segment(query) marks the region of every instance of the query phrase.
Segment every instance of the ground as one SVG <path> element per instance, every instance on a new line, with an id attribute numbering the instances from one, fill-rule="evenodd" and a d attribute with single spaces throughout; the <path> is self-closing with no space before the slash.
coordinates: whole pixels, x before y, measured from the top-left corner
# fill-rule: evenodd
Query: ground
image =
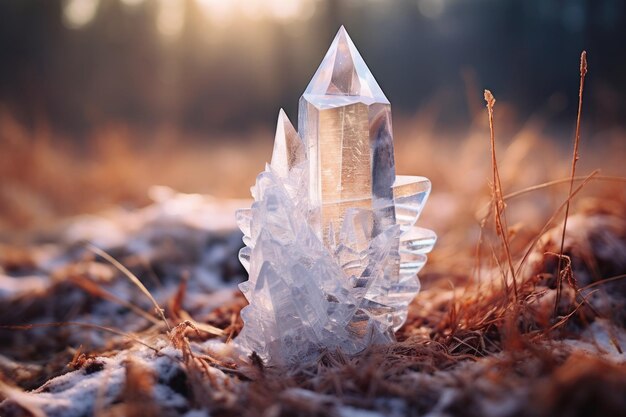
<path id="1" fill-rule="evenodd" d="M 0 255 L 0 416 L 79 416 L 332 415 L 343 416 L 611 416 L 626 415 L 626 186 L 622 174 L 623 134 L 616 134 L 612 148 L 583 148 L 564 240 L 562 232 L 569 182 L 570 149 L 542 139 L 532 123 L 498 146 L 502 197 L 493 192 L 488 130 L 479 125 L 460 143 L 426 138 L 396 142 L 399 172 L 428 175 L 435 189 L 420 223 L 439 233 L 439 242 L 421 274 L 422 290 L 411 306 L 408 320 L 391 346 L 376 346 L 351 358 L 336 351 L 323 351 L 316 363 L 288 369 L 267 367 L 254 356 L 240 353 L 232 341 L 242 327 L 238 313 L 246 303 L 235 285 L 247 277 L 237 258 L 242 238 L 234 223 L 234 209 L 249 205 L 251 201 L 182 193 L 164 186 L 146 187 L 159 179 L 158 167 L 172 175 L 183 167 L 149 155 L 128 168 L 126 150 L 99 152 L 99 167 L 69 166 L 67 152 L 39 142 L 5 133 L 4 146 L 13 156 L 1 166 L 5 186 L 0 194 L 3 216 Z M 75 211 L 96 214 L 73 214 L 61 203 L 69 201 L 74 208 L 95 187 L 110 203 L 137 196 L 128 209 L 118 204 L 106 210 L 92 204 Z M 210 162 L 245 150 L 221 148 L 217 155 L 201 154 Z M 75 192 L 47 190 L 45 183 L 71 184 Z M 411 137 L 417 124 L 395 130 L 397 136 Z M 495 226 L 494 208 L 507 218 L 506 227 Z M 43 228 L 35 208 L 44 206 L 48 220 Z M 51 161 L 67 166 L 62 174 L 40 161 Z M 231 183 L 243 188 L 252 184 L 236 178 Z M 84 175 L 74 183 L 67 179 L 80 170 Z M 263 168 L 259 163 L 243 170 L 248 173 Z M 39 167 L 25 174 L 19 166 Z"/>

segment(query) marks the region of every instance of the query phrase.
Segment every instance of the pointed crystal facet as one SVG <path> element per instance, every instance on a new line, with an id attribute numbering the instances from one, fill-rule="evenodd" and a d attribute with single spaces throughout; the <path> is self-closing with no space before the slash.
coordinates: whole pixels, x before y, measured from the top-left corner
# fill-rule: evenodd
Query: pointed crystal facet
<path id="1" fill-rule="evenodd" d="M 237 212 L 237 221 L 243 233 L 246 246 L 240 253 L 240 260 L 249 273 L 249 280 L 239 285 L 249 304 L 242 310 L 243 328 L 235 342 L 248 352 L 255 352 L 264 360 L 274 364 L 295 364 L 317 358 L 321 349 L 339 349 L 348 354 L 361 352 L 371 344 L 393 342 L 394 333 L 406 319 L 409 304 L 421 288 L 416 273 L 423 267 L 437 237 L 432 231 L 414 226 L 430 193 L 430 182 L 424 177 L 395 176 L 390 105 L 342 26 L 300 102 L 297 133 L 282 110 L 279 117 L 271 164 L 258 177 L 252 192 L 255 201 L 251 208 Z"/>
<path id="2" fill-rule="evenodd" d="M 350 102 L 363 102 L 369 104 L 376 102 L 383 103 L 389 103 L 343 26 L 339 30 L 323 60 L 305 91 L 304 96 L 311 102 L 321 107 L 337 105 L 341 103 L 346 104 Z M 337 97 L 328 96 L 345 96 L 338 101 Z"/>
<path id="3" fill-rule="evenodd" d="M 305 161 L 305 153 L 302 141 L 282 108 L 279 113 L 271 162 L 271 167 L 279 176 L 284 178 L 288 176 L 290 170 L 295 166 Z"/>

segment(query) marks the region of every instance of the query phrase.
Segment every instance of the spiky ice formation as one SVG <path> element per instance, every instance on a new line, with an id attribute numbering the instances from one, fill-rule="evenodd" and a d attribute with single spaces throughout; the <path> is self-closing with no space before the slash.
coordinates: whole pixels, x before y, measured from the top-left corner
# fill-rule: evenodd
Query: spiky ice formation
<path id="1" fill-rule="evenodd" d="M 240 260 L 249 273 L 249 280 L 239 286 L 250 304 L 241 311 L 244 327 L 235 342 L 244 349 L 255 352 L 266 362 L 274 364 L 290 364 L 314 359 L 324 349 L 339 349 L 348 354 L 358 353 L 371 344 L 393 342 L 395 331 L 405 322 L 408 305 L 420 290 L 417 276 L 436 240 L 434 232 L 414 226 L 430 192 L 430 181 L 423 177 L 395 176 L 390 104 L 342 26 L 300 101 L 298 134 L 284 112 L 280 111 L 271 163 L 258 177 L 252 192 L 255 201 L 251 208 L 238 211 L 237 221 L 244 234 L 245 247 L 240 251 Z"/>

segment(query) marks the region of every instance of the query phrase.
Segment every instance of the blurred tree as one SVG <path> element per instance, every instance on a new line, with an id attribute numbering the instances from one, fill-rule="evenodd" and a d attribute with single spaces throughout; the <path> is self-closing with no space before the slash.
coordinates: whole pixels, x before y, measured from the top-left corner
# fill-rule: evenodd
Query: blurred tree
<path id="1" fill-rule="evenodd" d="M 501 101 L 513 101 L 522 119 L 538 112 L 547 116 L 556 125 L 573 120 L 578 75 L 575 69 L 581 49 L 589 49 L 591 93 L 586 111 L 586 122 L 601 128 L 625 124 L 626 60 L 622 43 L 626 36 L 626 8 L 621 0 L 479 0 L 468 2 L 453 0 L 296 0 L 293 11 L 277 1 L 248 1 L 180 0 L 165 8 L 165 0 L 7 0 L 0 2 L 0 105 L 17 114 L 28 126 L 47 119 L 55 128 L 74 133 L 116 121 L 149 128 L 169 124 L 196 131 L 248 129 L 258 124 L 273 125 L 278 107 L 285 107 L 293 117 L 298 99 L 340 24 L 347 27 L 369 65 L 395 106 L 396 114 L 410 114 L 434 99 L 440 104 L 439 121 L 442 127 L 466 126 L 469 116 L 465 90 L 469 81 L 478 97 L 483 86 L 490 86 Z"/>

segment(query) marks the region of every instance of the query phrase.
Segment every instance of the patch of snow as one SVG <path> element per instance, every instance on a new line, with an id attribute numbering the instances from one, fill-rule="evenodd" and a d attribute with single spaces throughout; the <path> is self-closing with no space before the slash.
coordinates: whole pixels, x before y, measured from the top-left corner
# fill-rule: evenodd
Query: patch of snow
<path id="1" fill-rule="evenodd" d="M 30 276 L 12 277 L 4 274 L 0 274 L 0 299 L 16 297 L 27 294 L 30 296 L 36 296 L 44 292 L 49 287 L 49 278 L 47 277 L 34 275 Z"/>
<path id="2" fill-rule="evenodd" d="M 126 371 L 125 362 L 131 358 L 139 365 L 151 371 L 155 376 L 155 383 L 152 394 L 155 402 L 164 409 L 184 409 L 188 406 L 187 401 L 183 396 L 173 390 L 167 384 L 180 370 L 180 352 L 169 346 L 164 339 L 155 344 L 162 348 L 159 355 L 152 350 L 142 346 L 121 352 L 111 358 L 97 357 L 91 360 L 102 365 L 102 369 L 90 373 L 86 368 L 70 372 L 52 379 L 38 389 L 31 392 L 23 393 L 28 402 L 41 410 L 49 417 L 79 417 L 93 414 L 97 401 L 101 401 L 101 405 L 108 406 L 116 401 L 123 389 L 126 378 Z"/>

